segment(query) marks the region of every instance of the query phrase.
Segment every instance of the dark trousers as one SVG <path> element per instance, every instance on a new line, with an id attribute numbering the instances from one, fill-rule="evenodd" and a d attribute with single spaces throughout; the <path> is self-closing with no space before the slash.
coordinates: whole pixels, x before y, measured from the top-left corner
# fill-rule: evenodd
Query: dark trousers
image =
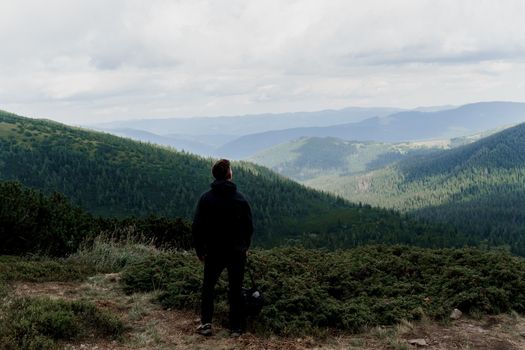
<path id="1" fill-rule="evenodd" d="M 210 254 L 206 256 L 204 266 L 204 276 L 201 303 L 201 323 L 203 324 L 212 322 L 214 306 L 214 292 L 215 286 L 222 271 L 226 268 L 228 272 L 229 291 L 228 294 L 230 309 L 229 317 L 230 321 L 230 329 L 235 330 L 240 330 L 243 326 L 242 288 L 244 273 L 246 262 L 246 254 L 241 252 L 232 252 L 232 253 L 216 255 Z"/>

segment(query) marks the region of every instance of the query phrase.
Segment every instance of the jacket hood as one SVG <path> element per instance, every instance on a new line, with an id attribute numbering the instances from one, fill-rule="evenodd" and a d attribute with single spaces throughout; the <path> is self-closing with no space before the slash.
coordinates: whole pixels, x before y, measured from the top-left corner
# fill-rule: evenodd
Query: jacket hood
<path id="1" fill-rule="evenodd" d="M 231 181 L 227 180 L 216 180 L 210 185 L 213 190 L 218 192 L 218 193 L 226 195 L 231 195 L 236 193 L 237 189 L 236 185 Z"/>

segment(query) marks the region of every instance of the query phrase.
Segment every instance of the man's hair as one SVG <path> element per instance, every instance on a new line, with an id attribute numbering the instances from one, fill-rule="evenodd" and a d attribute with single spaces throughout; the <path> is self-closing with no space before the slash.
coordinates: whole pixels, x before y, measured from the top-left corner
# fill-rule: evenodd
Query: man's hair
<path id="1" fill-rule="evenodd" d="M 215 162 L 212 168 L 212 173 L 215 179 L 220 180 L 226 180 L 230 169 L 230 161 L 226 159 L 220 159 L 219 161 Z"/>

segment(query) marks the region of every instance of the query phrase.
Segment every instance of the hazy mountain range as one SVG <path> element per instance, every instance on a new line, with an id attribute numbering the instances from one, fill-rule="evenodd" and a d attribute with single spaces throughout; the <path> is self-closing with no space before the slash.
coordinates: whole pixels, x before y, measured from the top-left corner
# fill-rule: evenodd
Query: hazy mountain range
<path id="1" fill-rule="evenodd" d="M 476 133 L 506 125 L 516 124 L 525 121 L 525 103 L 499 102 L 484 102 L 465 105 L 460 107 L 432 112 L 408 111 L 396 113 L 383 117 L 374 117 L 355 123 L 350 123 L 324 127 L 308 127 L 271 131 L 243 136 L 225 144 L 218 149 L 219 153 L 234 158 L 244 158 L 259 152 L 264 149 L 305 136 L 314 137 L 335 137 L 346 140 L 361 141 L 400 142 L 458 137 Z"/>
<path id="2" fill-rule="evenodd" d="M 371 117 L 388 115 L 403 110 L 398 108 L 372 108 L 350 107 L 339 110 L 326 110 L 311 112 L 279 113 L 238 116 L 208 117 L 185 118 L 149 119 L 108 122 L 94 126 L 106 129 L 120 128 L 124 127 L 134 129 L 143 130 L 159 134 L 179 134 L 200 135 L 215 134 L 242 135 L 273 130 L 312 126 L 327 126 L 337 124 L 360 121 Z"/>
<path id="3" fill-rule="evenodd" d="M 339 110 L 325 110 L 313 112 L 304 112 L 250 115 L 242 116 L 182 118 L 117 121 L 93 125 L 86 125 L 86 127 L 141 141 L 163 145 L 205 156 L 226 157 L 219 148 L 225 144 L 245 135 L 260 132 L 302 127 L 325 126 L 358 121 L 377 116 L 384 116 L 402 110 L 397 108 L 370 108 L 350 107 Z"/>
<path id="4" fill-rule="evenodd" d="M 303 137 L 333 137 L 353 141 L 398 142 L 432 140 L 465 136 L 508 125 L 513 125 L 525 121 L 525 104 L 512 102 L 480 102 L 457 107 L 452 106 L 422 107 L 409 111 L 390 108 L 351 108 L 313 112 L 289 113 L 231 117 L 140 120 L 111 122 L 90 127 L 138 140 L 166 145 L 178 149 L 205 156 L 226 157 L 234 159 L 246 159 L 268 148 Z"/>

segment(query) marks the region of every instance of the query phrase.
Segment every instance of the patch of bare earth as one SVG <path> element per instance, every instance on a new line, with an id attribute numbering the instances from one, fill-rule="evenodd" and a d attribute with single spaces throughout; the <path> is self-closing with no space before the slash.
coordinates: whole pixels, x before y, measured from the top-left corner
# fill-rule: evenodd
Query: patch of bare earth
<path id="1" fill-rule="evenodd" d="M 517 315 L 507 315 L 486 317 L 480 320 L 462 318 L 445 326 L 431 321 L 411 322 L 403 322 L 393 327 L 375 327 L 364 333 L 355 335 L 330 336 L 324 339 L 304 338 L 261 337 L 250 333 L 244 334 L 239 338 L 230 338 L 227 330 L 216 326 L 212 337 L 203 337 L 194 333 L 199 319 L 194 312 L 175 310 L 165 310 L 153 302 L 157 293 L 127 295 L 123 293 L 118 282 L 119 274 L 95 275 L 83 283 L 66 282 L 28 283 L 17 283 L 13 285 L 13 294 L 21 296 L 44 296 L 69 300 L 86 299 L 92 301 L 101 308 L 118 316 L 126 326 L 126 332 L 119 340 L 98 339 L 94 337 L 85 339 L 80 342 L 63 344 L 64 349 L 192 349 L 196 350 L 211 349 L 241 349 L 245 350 L 266 349 L 288 349 L 292 350 L 315 349 L 368 349 L 372 350 L 387 349 L 414 349 L 418 348 L 431 350 L 452 349 L 470 349 L 505 350 L 525 349 L 525 319 Z M 416 340 L 426 345 L 418 345 L 412 341 Z"/>
<path id="2" fill-rule="evenodd" d="M 427 322 L 416 324 L 411 328 L 400 334 L 403 338 L 408 340 L 418 338 L 425 339 L 428 344 L 427 349 L 464 349 L 497 350 L 506 350 L 525 349 L 525 319 L 515 314 L 512 315 L 487 316 L 479 320 L 475 320 L 466 318 L 454 321 L 450 325 L 445 326 Z"/>

